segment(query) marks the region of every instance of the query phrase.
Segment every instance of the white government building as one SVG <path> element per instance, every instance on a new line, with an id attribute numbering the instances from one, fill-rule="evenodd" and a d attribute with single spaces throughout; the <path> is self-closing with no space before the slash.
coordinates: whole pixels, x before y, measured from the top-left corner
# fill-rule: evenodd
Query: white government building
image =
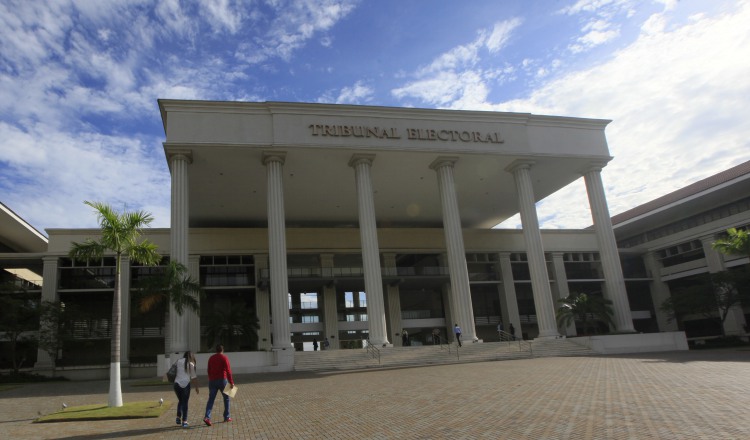
<path id="1" fill-rule="evenodd" d="M 619 352 L 686 348 L 685 334 L 659 310 L 674 280 L 748 264 L 748 257 L 726 258 L 712 250 L 709 244 L 728 227 L 750 225 L 750 162 L 610 219 L 600 170 L 611 160 L 604 131 L 610 121 L 517 113 L 438 110 L 273 102 L 262 103 L 159 100 L 166 137 L 164 149 L 171 174 L 171 229 L 147 229 L 146 234 L 166 257 L 184 263 L 206 291 L 200 314 L 171 312 L 166 326 L 163 309 L 144 314 L 137 311 L 133 286 L 154 269 L 126 262 L 123 269 L 123 376 L 147 375 L 164 368 L 164 352 L 208 352 L 218 339 L 216 322 L 240 325 L 243 318 L 258 317 L 257 340 L 224 335 L 237 372 L 292 370 L 295 351 L 328 339 L 331 349 L 360 348 L 364 339 L 380 347 L 401 346 L 400 333 L 406 328 L 414 344 L 430 344 L 434 329 L 450 341 L 454 323 L 461 325 L 464 341 L 495 341 L 497 324 L 513 325 L 524 339 L 574 337 L 580 328 L 558 328 L 555 317 L 557 300 L 574 291 L 603 296 L 613 301 L 614 333 L 633 336 L 618 347 Z M 47 229 L 48 241 L 27 224 L 23 233 L 4 226 L 25 221 L 7 215 L 2 218 L 4 245 L 0 268 L 23 268 L 44 279 L 34 286 L 42 298 L 77 305 L 89 314 L 76 325 L 76 340 L 60 352 L 56 363 L 61 370 L 107 369 L 114 258 L 82 264 L 66 257 L 72 243 L 96 236 L 98 229 Z M 575 181 L 583 176 L 594 226 L 581 230 L 540 230 L 535 203 Z M 745 313 L 739 306 L 725 324 L 727 334 L 745 335 Z M 492 229 L 518 212 L 521 216 L 523 230 Z M 51 369 L 52 361 L 46 351 L 37 351 L 35 370 Z M 7 239 L 5 235 L 31 236 L 32 245 Z M 696 317 L 698 337 L 706 337 L 707 324 Z"/>

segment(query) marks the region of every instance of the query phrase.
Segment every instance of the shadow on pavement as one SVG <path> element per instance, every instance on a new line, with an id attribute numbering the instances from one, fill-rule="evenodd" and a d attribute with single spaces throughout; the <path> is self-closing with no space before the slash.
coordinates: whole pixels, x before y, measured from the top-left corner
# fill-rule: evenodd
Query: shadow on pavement
<path id="1" fill-rule="evenodd" d="M 118 432 L 89 434 L 63 437 L 56 437 L 52 440 L 83 440 L 104 439 L 127 438 L 146 435 L 157 434 L 167 435 L 169 433 L 186 432 L 186 429 L 179 427 L 159 427 L 161 428 L 138 429 L 129 430 Z M 188 428 L 191 430 L 201 428 L 200 426 Z"/>

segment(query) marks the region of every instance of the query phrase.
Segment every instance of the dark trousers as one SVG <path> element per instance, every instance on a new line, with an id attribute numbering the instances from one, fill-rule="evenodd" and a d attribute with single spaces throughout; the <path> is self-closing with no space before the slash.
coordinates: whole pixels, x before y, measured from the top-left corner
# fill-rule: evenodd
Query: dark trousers
<path id="1" fill-rule="evenodd" d="M 456 339 L 459 346 L 460 347 L 462 346 L 461 339 L 461 333 L 456 333 Z"/>
<path id="2" fill-rule="evenodd" d="M 210 419 L 215 399 L 218 393 L 222 394 L 224 405 L 224 411 L 223 413 L 224 421 L 230 417 L 230 397 L 222 392 L 229 380 L 225 379 L 209 380 L 209 394 L 206 408 L 205 417 L 206 418 Z"/>
<path id="3" fill-rule="evenodd" d="M 188 416 L 188 403 L 190 395 L 191 388 L 189 383 L 185 388 L 180 387 L 178 383 L 174 383 L 174 391 L 178 399 L 176 417 L 182 420 L 182 421 L 186 421 Z"/>

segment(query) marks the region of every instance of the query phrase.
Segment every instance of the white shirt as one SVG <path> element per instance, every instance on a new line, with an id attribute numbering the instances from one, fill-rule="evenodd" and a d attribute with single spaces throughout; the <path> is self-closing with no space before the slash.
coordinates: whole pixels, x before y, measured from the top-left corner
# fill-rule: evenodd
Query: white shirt
<path id="1" fill-rule="evenodd" d="M 185 388 L 189 384 L 191 379 L 196 379 L 197 377 L 195 366 L 191 361 L 188 365 L 188 371 L 185 371 L 185 366 L 186 358 L 182 358 L 177 361 L 177 374 L 175 379 L 175 383 L 179 385 L 181 388 Z"/>

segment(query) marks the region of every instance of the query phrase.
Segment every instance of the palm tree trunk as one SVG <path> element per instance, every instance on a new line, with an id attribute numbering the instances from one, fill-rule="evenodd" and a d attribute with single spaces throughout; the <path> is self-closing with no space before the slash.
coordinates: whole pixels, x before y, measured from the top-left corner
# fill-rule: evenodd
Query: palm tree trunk
<path id="1" fill-rule="evenodd" d="M 168 303 L 164 314 L 164 342 L 165 356 L 169 357 L 171 350 L 171 330 L 170 326 L 169 305 Z"/>
<path id="2" fill-rule="evenodd" d="M 120 337 L 121 335 L 121 272 L 121 254 L 116 254 L 115 285 L 113 296 L 112 316 L 110 380 L 109 399 L 109 407 L 119 407 L 123 406 L 120 375 L 121 351 Z"/>

